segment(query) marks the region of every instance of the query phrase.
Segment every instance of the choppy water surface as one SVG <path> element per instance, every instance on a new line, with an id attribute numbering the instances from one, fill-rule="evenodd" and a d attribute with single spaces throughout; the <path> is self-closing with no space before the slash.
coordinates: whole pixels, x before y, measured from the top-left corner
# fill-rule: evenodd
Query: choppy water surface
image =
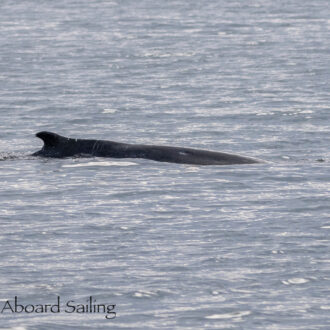
<path id="1" fill-rule="evenodd" d="M 0 309 L 17 295 L 21 303 L 53 304 L 59 295 L 63 303 L 72 300 L 84 304 L 90 295 L 99 302 L 116 304 L 116 318 L 108 321 L 102 313 L 11 313 L 7 310 L 0 314 L 0 327 L 11 329 L 204 329 L 327 329 L 330 325 L 330 262 L 329 233 L 330 229 L 329 154 L 330 9 L 327 0 L 305 1 L 129 1 L 4 1 L 0 1 L 0 213 Z M 154 162 L 146 160 L 86 158 L 42 160 L 28 156 L 42 145 L 33 135 L 40 130 L 50 130 L 70 137 L 107 139 L 123 142 L 174 145 L 232 152 L 264 159 L 266 164 L 234 166 L 193 166 Z"/>

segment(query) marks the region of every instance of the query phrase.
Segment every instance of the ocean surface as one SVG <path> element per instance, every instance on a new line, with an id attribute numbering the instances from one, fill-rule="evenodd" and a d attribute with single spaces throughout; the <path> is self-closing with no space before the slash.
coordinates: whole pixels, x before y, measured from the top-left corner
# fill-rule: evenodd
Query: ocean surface
<path id="1" fill-rule="evenodd" d="M 330 9 L 328 0 L 167 1 L 153 0 L 128 1 L 84 0 L 0 0 L 0 328 L 17 330 L 78 329 L 330 329 L 330 30 Z M 75 138 L 92 138 L 125 142 L 190 147 L 241 154 L 265 160 L 263 164 L 221 166 L 195 166 L 156 162 L 143 159 L 77 158 L 43 159 L 29 156 L 43 145 L 35 134 L 42 129 Z M 94 304 L 110 304 L 116 314 L 86 310 L 90 298 Z M 53 305 L 60 299 L 60 311 L 42 311 L 46 304 Z M 15 298 L 26 310 L 14 309 Z"/>

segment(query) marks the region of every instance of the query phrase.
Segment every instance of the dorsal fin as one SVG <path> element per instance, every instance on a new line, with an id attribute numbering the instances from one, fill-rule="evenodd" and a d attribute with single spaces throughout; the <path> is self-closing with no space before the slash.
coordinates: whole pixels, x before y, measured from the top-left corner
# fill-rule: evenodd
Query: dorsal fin
<path id="1" fill-rule="evenodd" d="M 43 140 L 44 144 L 44 147 L 55 147 L 62 142 L 65 138 L 55 133 L 44 131 L 36 133 L 36 137 L 37 137 Z"/>

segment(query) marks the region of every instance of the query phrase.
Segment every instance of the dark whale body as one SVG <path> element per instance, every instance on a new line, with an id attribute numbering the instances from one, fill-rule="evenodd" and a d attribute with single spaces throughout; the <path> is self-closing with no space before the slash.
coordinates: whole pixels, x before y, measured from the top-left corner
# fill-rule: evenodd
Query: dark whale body
<path id="1" fill-rule="evenodd" d="M 187 148 L 164 146 L 119 143 L 117 142 L 100 140 L 80 139 L 67 138 L 54 133 L 44 131 L 36 134 L 36 136 L 43 140 L 44 144 L 43 148 L 32 156 L 37 156 L 59 158 L 77 156 L 81 155 L 90 156 L 120 158 L 143 158 L 156 161 L 198 165 L 218 165 L 241 164 L 250 164 L 261 162 L 252 158 L 224 153 Z"/>

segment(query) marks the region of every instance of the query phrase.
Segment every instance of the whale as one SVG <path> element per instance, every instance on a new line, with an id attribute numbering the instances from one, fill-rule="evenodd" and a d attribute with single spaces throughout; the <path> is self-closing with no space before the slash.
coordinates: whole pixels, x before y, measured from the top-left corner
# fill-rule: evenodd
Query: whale
<path id="1" fill-rule="evenodd" d="M 42 149 L 32 154 L 34 156 L 55 158 L 78 157 L 100 157 L 123 158 L 142 158 L 155 161 L 183 164 L 200 165 L 219 165 L 248 164 L 261 163 L 262 161 L 253 158 L 227 153 L 212 151 L 181 147 L 154 145 L 121 143 L 107 140 L 79 139 L 65 137 L 52 132 L 42 131 L 35 135 L 42 140 L 44 144 Z"/>

